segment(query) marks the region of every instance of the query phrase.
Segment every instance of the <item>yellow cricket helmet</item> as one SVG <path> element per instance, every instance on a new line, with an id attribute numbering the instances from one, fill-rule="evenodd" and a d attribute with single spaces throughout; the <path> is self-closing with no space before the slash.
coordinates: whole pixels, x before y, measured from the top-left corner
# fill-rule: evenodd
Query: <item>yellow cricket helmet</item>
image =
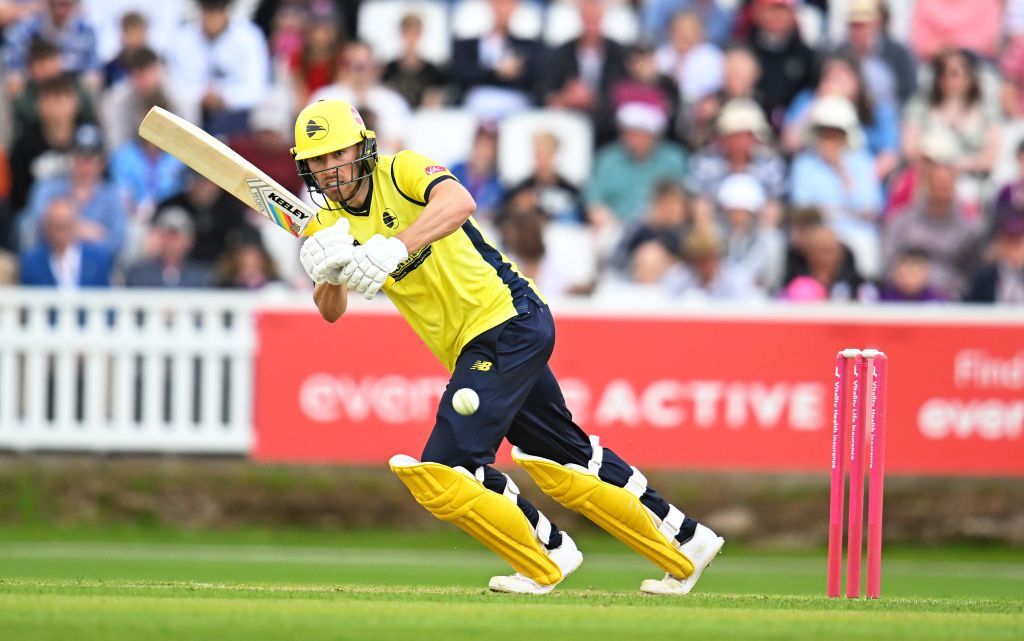
<path id="1" fill-rule="evenodd" d="M 367 129 L 363 120 L 356 108 L 346 101 L 333 99 L 317 101 L 305 107 L 297 117 L 295 125 L 295 147 L 290 151 L 296 160 L 306 160 L 310 158 L 339 150 L 375 138 L 375 132 Z"/>
<path id="2" fill-rule="evenodd" d="M 375 169 L 378 155 L 375 132 L 366 128 L 365 123 L 356 108 L 346 101 L 334 99 L 317 101 L 305 107 L 297 117 L 295 125 L 295 145 L 291 150 L 298 172 L 315 203 L 326 209 L 336 209 L 325 194 L 316 175 L 310 170 L 308 159 L 334 152 L 356 145 L 360 145 L 359 153 L 353 161 L 317 173 L 323 174 L 328 171 L 336 172 L 333 183 L 339 186 L 365 180 Z M 347 165 L 355 165 L 358 169 L 351 181 L 338 181 L 338 170 Z M 348 209 L 349 203 L 342 202 Z"/>

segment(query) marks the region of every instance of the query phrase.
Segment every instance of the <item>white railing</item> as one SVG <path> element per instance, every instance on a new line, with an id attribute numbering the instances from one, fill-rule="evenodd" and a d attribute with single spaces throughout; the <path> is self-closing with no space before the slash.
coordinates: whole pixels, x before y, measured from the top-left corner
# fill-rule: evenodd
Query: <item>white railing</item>
<path id="1" fill-rule="evenodd" d="M 252 310 L 258 298 L 243 294 L 201 291 L 180 293 L 115 290 L 109 291 L 71 292 L 52 289 L 0 289 L 0 450 L 66 450 L 108 452 L 217 453 L 248 454 L 252 438 L 252 368 L 255 345 Z"/>

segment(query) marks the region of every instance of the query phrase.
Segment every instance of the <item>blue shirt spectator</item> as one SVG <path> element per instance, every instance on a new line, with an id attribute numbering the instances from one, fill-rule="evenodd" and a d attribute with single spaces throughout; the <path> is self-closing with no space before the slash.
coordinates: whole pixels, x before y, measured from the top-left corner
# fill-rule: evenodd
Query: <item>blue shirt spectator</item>
<path id="1" fill-rule="evenodd" d="M 648 0 L 643 5 L 641 18 L 643 31 L 659 43 L 664 43 L 667 39 L 667 27 L 671 24 L 673 16 L 681 11 L 687 11 L 696 14 L 702 22 L 708 40 L 721 47 L 727 44 L 732 35 L 735 13 L 733 9 L 726 8 L 720 0 Z"/>
<path id="2" fill-rule="evenodd" d="M 185 166 L 181 162 L 142 139 L 137 138 L 121 146 L 112 153 L 110 160 L 110 172 L 114 181 L 129 198 L 134 206 L 139 209 L 153 209 L 156 204 L 181 193 L 184 189 Z"/>
<path id="3" fill-rule="evenodd" d="M 451 167 L 452 174 L 470 192 L 477 204 L 477 219 L 490 222 L 496 217 L 498 209 L 505 196 L 503 188 L 497 177 L 496 161 L 497 157 L 497 128 L 492 122 L 484 121 L 478 127 L 474 136 L 474 142 L 468 159 Z"/>
<path id="4" fill-rule="evenodd" d="M 865 139 L 867 149 L 873 157 L 885 152 L 899 153 L 900 147 L 900 125 L 898 111 L 889 103 L 875 103 L 870 105 L 871 117 L 870 123 L 861 122 L 861 126 Z M 805 90 L 796 97 L 786 113 L 784 120 L 784 127 L 789 127 L 802 121 L 806 118 L 816 95 L 810 90 Z"/>
<path id="5" fill-rule="evenodd" d="M 61 51 L 63 70 L 77 74 L 95 72 L 93 86 L 98 86 L 101 65 L 97 52 L 97 42 L 94 28 L 78 13 L 77 2 L 64 0 L 57 2 L 47 2 L 42 11 L 24 18 L 11 26 L 4 32 L 3 62 L 7 77 L 7 86 L 14 94 L 19 92 L 27 71 L 27 58 L 29 47 L 34 39 L 43 38 L 57 45 Z"/>
<path id="6" fill-rule="evenodd" d="M 76 210 L 72 202 L 66 199 L 59 198 L 51 201 L 42 221 L 42 241 L 32 248 L 23 250 L 20 257 L 20 277 L 22 285 L 65 288 L 96 287 L 109 287 L 113 262 L 113 255 L 103 246 L 77 240 L 78 219 Z"/>
<path id="7" fill-rule="evenodd" d="M 113 182 L 103 177 L 104 161 L 101 133 L 95 125 L 83 125 L 76 131 L 70 170 L 68 174 L 45 179 L 34 184 L 26 207 L 21 216 L 20 240 L 26 248 L 35 245 L 39 240 L 41 220 L 56 198 L 68 199 L 77 209 L 77 235 L 79 240 L 100 245 L 112 255 L 117 255 L 125 242 L 127 215 L 122 194 Z"/>

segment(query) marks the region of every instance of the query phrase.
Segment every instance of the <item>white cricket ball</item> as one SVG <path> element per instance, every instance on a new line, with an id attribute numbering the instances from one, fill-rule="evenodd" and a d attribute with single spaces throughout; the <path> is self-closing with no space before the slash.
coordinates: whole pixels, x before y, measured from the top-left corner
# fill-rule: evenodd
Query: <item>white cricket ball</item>
<path id="1" fill-rule="evenodd" d="M 452 400 L 453 407 L 458 414 L 465 416 L 475 413 L 479 407 L 480 402 L 478 394 L 472 389 L 468 388 L 460 388 L 454 394 Z"/>

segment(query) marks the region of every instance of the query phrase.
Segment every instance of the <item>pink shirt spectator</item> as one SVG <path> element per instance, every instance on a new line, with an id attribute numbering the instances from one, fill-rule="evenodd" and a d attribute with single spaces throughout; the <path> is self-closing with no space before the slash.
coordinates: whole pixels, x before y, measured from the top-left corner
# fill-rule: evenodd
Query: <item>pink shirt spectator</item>
<path id="1" fill-rule="evenodd" d="M 928 60 L 945 47 L 969 49 L 991 60 L 996 57 L 1000 40 L 1002 21 L 1002 9 L 1000 0 L 917 0 L 912 21 L 911 43 L 914 53 L 922 60 Z"/>

